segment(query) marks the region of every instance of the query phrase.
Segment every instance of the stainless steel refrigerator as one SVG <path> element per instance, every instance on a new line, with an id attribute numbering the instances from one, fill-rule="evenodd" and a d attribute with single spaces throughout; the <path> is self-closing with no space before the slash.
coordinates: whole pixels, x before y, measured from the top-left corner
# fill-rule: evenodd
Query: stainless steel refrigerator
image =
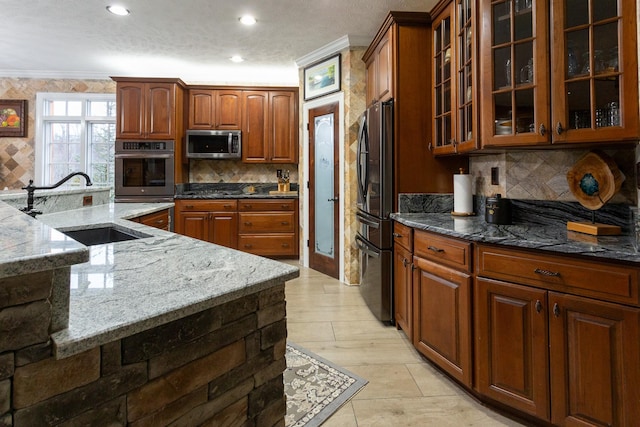
<path id="1" fill-rule="evenodd" d="M 389 216 L 393 208 L 393 100 L 386 102 L 377 102 L 366 110 L 361 117 L 358 139 L 357 162 L 358 197 L 356 217 L 359 226 L 356 241 L 359 250 L 360 272 L 360 292 L 372 312 L 380 321 L 393 323 L 393 239 L 392 235 L 393 223 Z"/>

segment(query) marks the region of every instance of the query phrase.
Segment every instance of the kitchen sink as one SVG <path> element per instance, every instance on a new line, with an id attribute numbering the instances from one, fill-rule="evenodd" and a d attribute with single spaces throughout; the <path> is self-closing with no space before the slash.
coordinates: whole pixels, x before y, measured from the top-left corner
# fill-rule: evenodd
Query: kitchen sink
<path id="1" fill-rule="evenodd" d="M 87 246 L 119 242 L 144 238 L 153 236 L 147 234 L 114 225 L 113 225 L 96 228 L 75 230 L 61 231 L 62 233 Z"/>

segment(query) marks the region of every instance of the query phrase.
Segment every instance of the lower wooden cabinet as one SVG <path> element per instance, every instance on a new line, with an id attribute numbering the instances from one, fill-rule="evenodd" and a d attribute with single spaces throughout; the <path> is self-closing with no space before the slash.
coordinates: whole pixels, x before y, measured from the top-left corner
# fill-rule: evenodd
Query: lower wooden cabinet
<path id="1" fill-rule="evenodd" d="M 393 236 L 394 240 L 394 254 L 393 269 L 394 279 L 393 283 L 394 319 L 397 327 L 403 330 L 409 340 L 413 341 L 413 291 L 412 287 L 413 257 L 412 249 L 413 241 L 413 236 L 412 229 L 396 222 L 394 226 Z"/>
<path id="2" fill-rule="evenodd" d="M 186 200 L 175 200 L 175 207 L 176 214 L 175 223 L 175 231 L 180 234 L 228 247 L 237 248 L 237 223 L 238 219 L 237 208 L 237 204 L 236 200 L 214 201 Z"/>
<path id="3" fill-rule="evenodd" d="M 474 305 L 476 346 L 475 366 L 477 377 L 477 390 L 484 395 L 518 410 L 545 420 L 549 420 L 550 412 L 549 372 L 547 318 L 547 292 L 540 289 L 477 277 L 475 281 L 475 301 Z"/>
<path id="4" fill-rule="evenodd" d="M 605 426 L 633 426 L 640 418 L 638 385 L 640 381 L 640 309 L 612 303 L 484 278 L 476 278 L 476 292 L 475 305 L 477 390 L 483 395 L 555 425 Z"/>
<path id="5" fill-rule="evenodd" d="M 554 292 L 549 292 L 549 308 L 550 364 L 552 423 L 559 425 L 637 426 L 640 420 L 640 309 Z"/>
<path id="6" fill-rule="evenodd" d="M 546 252 L 472 242 L 414 228 L 411 242 L 406 241 L 407 232 L 403 230 L 394 235 L 396 321 L 401 325 L 410 316 L 413 320 L 410 329 L 417 350 L 487 403 L 508 406 L 529 420 L 561 426 L 637 426 L 640 416 L 640 270 L 634 265 L 597 260 L 589 260 Z M 406 293 L 407 271 L 412 268 L 412 292 Z M 403 306 L 408 299 L 412 300 L 411 311 Z M 411 267 L 405 260 L 413 252 Z"/>
<path id="7" fill-rule="evenodd" d="M 419 257 L 413 256 L 414 269 L 413 276 L 413 294 L 414 306 L 413 343 L 419 351 L 463 384 L 470 387 L 472 383 L 472 346 L 471 323 L 471 287 L 472 279 L 470 275 Z"/>
<path id="8" fill-rule="evenodd" d="M 278 257 L 293 257 L 298 256 L 298 234 L 297 205 L 293 199 L 275 199 L 271 200 L 265 199 L 258 200 L 248 199 L 239 202 L 238 249 L 260 255 Z"/>
<path id="9" fill-rule="evenodd" d="M 145 225 L 168 231 L 170 231 L 171 226 L 169 208 L 164 210 L 144 215 L 131 219 L 133 221 L 141 223 Z"/>
<path id="10" fill-rule="evenodd" d="M 298 215 L 296 199 L 260 199 L 190 200 L 180 199 L 175 201 L 175 232 L 184 235 L 263 256 L 278 257 L 298 257 Z"/>

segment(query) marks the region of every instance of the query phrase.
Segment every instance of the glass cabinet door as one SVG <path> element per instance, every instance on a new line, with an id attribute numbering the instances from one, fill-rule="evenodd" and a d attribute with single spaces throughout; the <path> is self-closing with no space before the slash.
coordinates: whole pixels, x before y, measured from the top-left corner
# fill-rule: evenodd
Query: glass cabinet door
<path id="1" fill-rule="evenodd" d="M 447 7 L 435 20 L 433 24 L 433 41 L 434 45 L 433 54 L 433 106 L 434 118 L 433 145 L 434 153 L 439 154 L 451 153 L 455 151 L 454 137 L 452 133 L 454 126 L 453 106 L 455 101 L 453 97 L 453 85 L 452 66 L 454 52 L 453 48 L 451 7 Z"/>
<path id="2" fill-rule="evenodd" d="M 457 95 L 456 128 L 456 139 L 459 152 L 468 151 L 477 148 L 477 114 L 476 109 L 477 101 L 476 86 L 475 53 L 476 49 L 475 36 L 475 10 L 476 0 L 458 0 L 455 12 L 456 42 L 457 55 L 456 60 L 457 82 L 456 91 Z"/>
<path id="3" fill-rule="evenodd" d="M 552 2 L 556 28 L 552 28 L 553 55 L 552 60 L 554 72 L 552 86 L 553 141 L 559 142 L 611 141 L 638 138 L 638 106 L 636 20 L 635 2 L 616 0 L 565 0 Z"/>
<path id="4" fill-rule="evenodd" d="M 481 54 L 482 105 L 481 116 L 483 146 L 509 146 L 547 144 L 550 140 L 548 129 L 550 120 L 549 92 L 548 29 L 548 2 L 531 0 L 481 0 L 482 23 L 491 23 L 487 31 L 483 31 L 480 48 Z"/>

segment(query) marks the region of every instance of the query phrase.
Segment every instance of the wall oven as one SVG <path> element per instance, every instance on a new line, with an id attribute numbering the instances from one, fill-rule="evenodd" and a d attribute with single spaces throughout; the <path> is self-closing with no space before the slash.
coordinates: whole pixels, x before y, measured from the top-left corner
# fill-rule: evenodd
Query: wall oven
<path id="1" fill-rule="evenodd" d="M 160 141 L 128 141 L 116 140 L 115 147 L 115 202 L 161 202 L 173 200 L 175 190 L 174 179 L 174 140 Z"/>

